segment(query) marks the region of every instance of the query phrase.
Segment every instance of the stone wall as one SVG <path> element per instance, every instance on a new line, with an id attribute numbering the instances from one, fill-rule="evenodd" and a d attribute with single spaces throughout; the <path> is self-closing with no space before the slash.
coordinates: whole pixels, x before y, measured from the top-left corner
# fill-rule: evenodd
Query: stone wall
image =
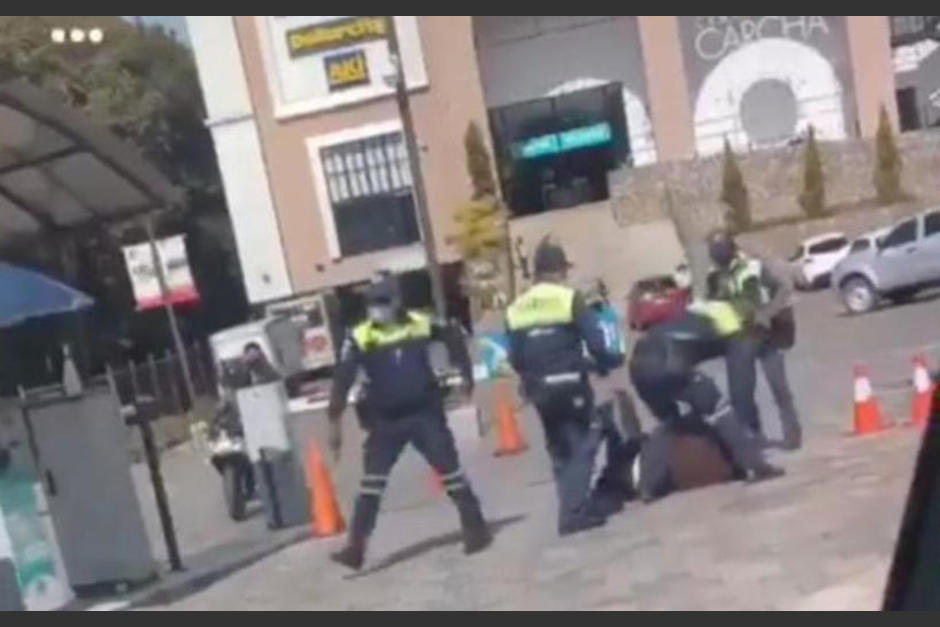
<path id="1" fill-rule="evenodd" d="M 793 253 L 799 243 L 809 237 L 829 232 L 842 232 L 851 239 L 868 232 L 889 226 L 923 209 L 924 202 L 899 203 L 888 207 L 862 209 L 840 213 L 826 219 L 787 224 L 752 232 L 742 235 L 738 239 L 744 248 L 760 255 L 785 259 Z"/>
<path id="2" fill-rule="evenodd" d="M 713 204 L 721 192 L 722 156 L 658 164 L 647 167 L 613 172 L 610 176 L 611 200 L 614 211 L 621 223 L 639 223 L 665 217 L 662 199 L 664 185 L 668 185 L 679 210 L 707 214 L 696 216 L 700 223 L 717 225 L 721 223 L 721 207 Z M 758 222 L 800 215 L 802 211 L 796 200 L 802 186 L 803 145 L 739 155 L 739 163 L 750 194 L 753 220 Z M 874 145 L 870 140 L 852 139 L 840 142 L 820 142 L 828 205 L 836 209 L 873 198 Z M 903 188 L 924 203 L 940 201 L 940 131 L 925 131 L 901 135 L 898 139 L 903 163 Z"/>

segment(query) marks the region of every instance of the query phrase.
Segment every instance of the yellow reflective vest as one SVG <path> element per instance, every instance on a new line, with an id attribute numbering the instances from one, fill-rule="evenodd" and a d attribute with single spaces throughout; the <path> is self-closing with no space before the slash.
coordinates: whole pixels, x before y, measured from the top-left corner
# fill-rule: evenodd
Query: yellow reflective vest
<path id="1" fill-rule="evenodd" d="M 353 328 L 352 337 L 360 351 L 365 352 L 414 340 L 422 340 L 429 339 L 432 334 L 432 326 L 430 317 L 417 312 L 408 312 L 406 321 L 392 325 L 377 325 L 369 319 Z"/>
<path id="2" fill-rule="evenodd" d="M 568 324 L 572 323 L 574 318 L 573 307 L 575 295 L 575 290 L 565 286 L 547 283 L 539 283 L 532 287 L 512 303 L 507 310 L 507 325 L 510 331 L 517 331 L 535 327 Z"/>
<path id="3" fill-rule="evenodd" d="M 729 303 L 725 301 L 706 300 L 704 301 L 696 301 L 689 305 L 688 310 L 693 313 L 705 316 L 709 319 L 718 335 L 722 337 L 727 337 L 739 332 L 743 327 L 741 318 L 733 306 Z"/>
<path id="4" fill-rule="evenodd" d="M 733 297 L 740 297 L 743 295 L 745 286 L 748 281 L 752 279 L 757 280 L 760 287 L 760 291 L 761 305 L 769 301 L 769 293 L 762 283 L 761 278 L 763 270 L 762 261 L 742 254 L 740 254 L 734 261 L 729 271 L 726 285 L 728 290 Z"/>

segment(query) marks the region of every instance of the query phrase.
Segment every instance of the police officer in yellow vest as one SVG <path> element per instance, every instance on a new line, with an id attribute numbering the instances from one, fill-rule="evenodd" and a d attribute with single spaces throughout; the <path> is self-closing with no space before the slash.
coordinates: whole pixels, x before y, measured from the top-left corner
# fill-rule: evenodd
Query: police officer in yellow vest
<path id="1" fill-rule="evenodd" d="M 592 369 L 602 374 L 622 363 L 621 355 L 607 351 L 603 328 L 593 311 L 585 306 L 582 296 L 564 284 L 570 266 L 562 248 L 545 238 L 538 246 L 534 256 L 535 284 L 508 307 L 506 321 L 509 340 L 509 360 L 521 378 L 525 394 L 535 407 L 543 424 L 548 452 L 551 458 L 559 501 L 559 534 L 566 535 L 602 525 L 606 522 L 605 513 L 592 507 L 590 491 L 594 460 L 599 444 L 600 426 L 595 419 L 593 392 L 589 380 Z M 584 346 L 593 359 L 593 364 L 585 355 Z"/>
<path id="2" fill-rule="evenodd" d="M 733 238 L 725 231 L 715 231 L 708 236 L 708 249 L 716 268 L 709 277 L 709 297 L 729 302 L 742 318 L 744 327 L 739 335 L 729 346 L 727 366 L 731 399 L 740 418 L 754 431 L 759 434 L 763 432 L 755 398 L 756 366 L 759 361 L 779 411 L 783 437 L 782 446 L 788 450 L 801 447 L 802 432 L 786 373 L 784 352 L 793 346 L 795 339 L 795 320 L 791 304 L 792 286 L 786 272 L 772 263 L 766 263 L 739 250 Z"/>
<path id="3" fill-rule="evenodd" d="M 743 330 L 741 320 L 732 306 L 719 300 L 693 303 L 685 314 L 652 327 L 637 342 L 630 360 L 630 376 L 637 394 L 662 426 L 652 432 L 643 447 L 638 490 L 642 499 L 648 501 L 663 494 L 671 465 L 669 439 L 670 432 L 708 427 L 721 442 L 735 468 L 751 481 L 779 476 L 783 472 L 764 461 L 757 442 L 728 407 L 722 405 L 720 393 L 712 380 L 697 369 L 700 364 L 726 355 L 729 343 Z"/>
<path id="4" fill-rule="evenodd" d="M 364 398 L 360 402 L 360 416 L 367 434 L 363 452 L 364 473 L 355 506 L 346 547 L 332 556 L 333 560 L 353 569 L 360 569 L 363 563 L 368 539 L 375 526 L 381 499 L 391 470 L 406 445 L 411 443 L 438 473 L 447 493 L 458 509 L 463 533 L 465 553 L 470 554 L 484 550 L 491 542 L 491 535 L 476 497 L 461 467 L 452 434 L 447 424 L 438 382 L 429 359 L 429 344 L 434 341 L 446 342 L 451 361 L 460 369 L 466 394 L 471 394 L 473 386 L 472 366 L 459 326 L 439 323 L 420 313 L 403 309 L 396 277 L 385 275 L 372 284 L 367 291 L 368 319 L 354 328 L 344 342 L 340 362 L 335 369 L 328 414 L 330 426 L 330 447 L 337 456 L 341 447 L 340 421 L 349 391 L 361 367 L 366 377 Z"/>

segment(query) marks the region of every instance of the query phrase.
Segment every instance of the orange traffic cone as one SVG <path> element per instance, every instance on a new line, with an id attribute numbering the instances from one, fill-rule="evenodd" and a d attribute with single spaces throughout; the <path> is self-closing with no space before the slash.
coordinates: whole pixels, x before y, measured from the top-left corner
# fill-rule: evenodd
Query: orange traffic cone
<path id="1" fill-rule="evenodd" d="M 496 387 L 495 410 L 497 419 L 498 437 L 497 447 L 494 455 L 499 456 L 519 454 L 528 448 L 519 429 L 511 397 L 506 383 L 500 382 Z"/>
<path id="2" fill-rule="evenodd" d="M 926 357 L 918 354 L 913 360 L 913 389 L 911 423 L 914 427 L 922 428 L 926 426 L 929 421 L 934 387 L 928 369 Z"/>
<path id="3" fill-rule="evenodd" d="M 867 435 L 877 433 L 886 429 L 888 425 L 884 419 L 878 402 L 874 396 L 867 368 L 857 365 L 854 370 L 854 435 Z"/>
<path id="4" fill-rule="evenodd" d="M 311 440 L 307 452 L 307 458 L 306 471 L 310 493 L 312 532 L 315 537 L 325 537 L 337 535 L 343 532 L 345 528 L 345 522 L 338 506 L 335 492 L 329 470 L 323 459 L 315 440 Z"/>

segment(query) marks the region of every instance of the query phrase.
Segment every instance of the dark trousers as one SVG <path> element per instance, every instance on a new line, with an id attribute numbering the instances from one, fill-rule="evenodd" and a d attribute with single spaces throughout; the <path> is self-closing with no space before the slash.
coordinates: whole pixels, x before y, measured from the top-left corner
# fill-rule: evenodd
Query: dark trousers
<path id="1" fill-rule="evenodd" d="M 545 386 L 532 398 L 544 428 L 547 451 L 551 460 L 558 498 L 558 524 L 560 532 L 575 525 L 586 515 L 589 504 L 594 463 L 601 436 L 600 423 L 594 417 L 593 395 L 590 386 L 586 384 L 573 385 Z"/>
<path id="2" fill-rule="evenodd" d="M 753 468 L 765 463 L 758 446 L 729 409 L 708 421 L 704 417 L 692 414 L 685 415 L 677 421 L 664 422 L 654 428 L 645 442 L 640 459 L 640 480 L 637 489 L 646 498 L 658 498 L 672 491 L 674 487 L 671 476 L 673 436 L 681 434 L 695 434 L 712 441 L 725 459 L 729 462 L 738 476 L 744 469 Z"/>
<path id="3" fill-rule="evenodd" d="M 368 433 L 364 446 L 364 472 L 350 527 L 350 541 L 364 543 L 374 530 L 382 497 L 390 472 L 407 444 L 411 443 L 438 473 L 447 493 L 458 509 L 461 523 L 464 530 L 479 528 L 485 525 L 479 502 L 462 470 L 452 434 L 446 422 L 446 417 L 442 407 L 435 404 L 416 414 L 391 420 L 378 415 L 368 422 Z"/>
<path id="4" fill-rule="evenodd" d="M 630 367 L 631 380 L 638 395 L 649 408 L 654 417 L 666 427 L 658 431 L 664 434 L 671 428 L 681 428 L 689 425 L 704 424 L 705 417 L 688 411 L 684 416 L 680 410 L 679 402 L 696 373 L 669 372 L 661 360 L 637 358 L 636 353 Z M 724 411 L 717 414 L 708 428 L 712 429 L 737 468 L 744 471 L 757 469 L 767 464 L 757 444 L 732 411 Z M 668 463 L 668 439 L 662 436 L 652 437 L 645 443 L 641 467 L 641 488 L 648 488 L 662 476 Z"/>
<path id="5" fill-rule="evenodd" d="M 604 403 L 598 403 L 596 413 L 600 423 L 601 443 L 604 447 L 604 464 L 594 485 L 592 496 L 602 506 L 614 506 L 635 497 L 635 487 L 632 475 L 633 464 L 642 447 L 644 439 L 638 417 L 632 401 L 625 390 L 617 390 L 615 399 Z"/>
<path id="6" fill-rule="evenodd" d="M 743 337 L 734 339 L 730 343 L 727 358 L 728 389 L 735 412 L 741 421 L 754 432 L 759 434 L 763 432 L 759 411 L 755 399 L 757 362 L 759 361 L 779 411 L 784 445 L 791 446 L 799 446 L 802 439 L 802 432 L 786 373 L 784 352 L 778 348 L 771 342 L 761 338 Z"/>

